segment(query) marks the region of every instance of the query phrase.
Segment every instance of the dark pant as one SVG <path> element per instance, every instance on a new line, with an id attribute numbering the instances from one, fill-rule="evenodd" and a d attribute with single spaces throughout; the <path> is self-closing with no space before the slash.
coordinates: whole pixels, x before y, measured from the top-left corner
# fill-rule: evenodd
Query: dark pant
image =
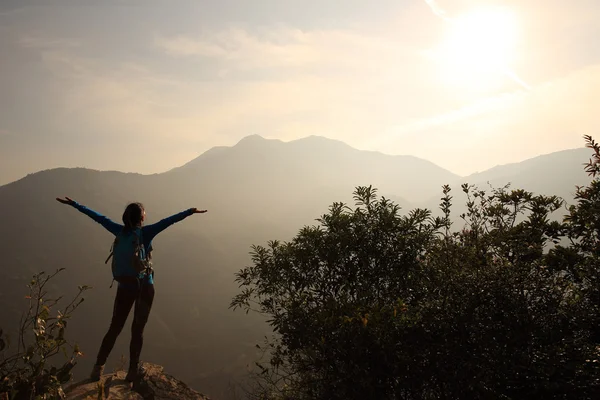
<path id="1" fill-rule="evenodd" d="M 132 335 L 130 345 L 130 366 L 134 366 L 138 364 L 143 342 L 143 331 L 148 319 L 152 304 L 155 292 L 154 285 L 142 284 L 140 288 L 128 288 L 118 287 L 115 299 L 112 318 L 110 327 L 103 340 L 98 354 L 96 364 L 99 365 L 104 365 L 113 347 L 118 336 L 122 330 L 132 307 L 135 303 L 134 318 L 132 325 Z"/>

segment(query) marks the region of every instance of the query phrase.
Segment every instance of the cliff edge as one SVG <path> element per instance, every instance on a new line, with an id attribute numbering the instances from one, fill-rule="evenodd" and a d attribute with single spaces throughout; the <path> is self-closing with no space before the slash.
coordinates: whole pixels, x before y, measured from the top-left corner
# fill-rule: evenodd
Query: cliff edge
<path id="1" fill-rule="evenodd" d="M 119 399 L 142 400 L 176 399 L 187 400 L 210 400 L 209 398 L 192 389 L 184 383 L 165 373 L 163 367 L 159 365 L 148 363 L 142 363 L 145 370 L 144 376 L 137 381 L 132 383 L 126 381 L 124 371 L 104 375 L 99 382 L 92 382 L 88 379 L 71 385 L 65 389 L 66 399 L 71 400 L 100 399 L 121 400 Z"/>

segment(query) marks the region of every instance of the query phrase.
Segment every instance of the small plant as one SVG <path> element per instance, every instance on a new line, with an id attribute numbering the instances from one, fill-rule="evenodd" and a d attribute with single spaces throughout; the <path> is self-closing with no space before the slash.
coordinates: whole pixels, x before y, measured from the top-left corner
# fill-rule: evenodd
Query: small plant
<path id="1" fill-rule="evenodd" d="M 11 353 L 9 337 L 0 329 L 0 394 L 12 399 L 55 399 L 64 397 L 61 386 L 72 378 L 71 372 L 76 363 L 76 358 L 83 355 L 77 345 L 72 345 L 64 338 L 67 324 L 73 313 L 85 299 L 81 296 L 90 286 L 79 286 L 77 294 L 61 309 L 54 311 L 64 297 L 51 298 L 46 288 L 49 282 L 65 269 L 61 268 L 49 275 L 43 272 L 35 274 L 28 285 L 29 293 L 25 298 L 28 302 L 27 311 L 23 313 L 19 324 L 16 348 Z M 51 362 L 59 353 L 63 353 L 65 359 L 59 363 Z"/>
<path id="2" fill-rule="evenodd" d="M 124 355 L 122 354 L 120 358 L 119 362 L 116 366 L 114 371 L 115 375 L 116 373 L 121 371 L 125 371 L 126 359 Z"/>

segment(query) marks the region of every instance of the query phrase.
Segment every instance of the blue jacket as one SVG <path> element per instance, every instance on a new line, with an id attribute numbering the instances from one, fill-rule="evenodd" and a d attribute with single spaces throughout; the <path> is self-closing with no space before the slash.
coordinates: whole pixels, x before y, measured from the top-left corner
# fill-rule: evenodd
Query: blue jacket
<path id="1" fill-rule="evenodd" d="M 193 214 L 193 209 L 189 209 L 181 212 L 159 221 L 153 224 L 144 226 L 142 228 L 142 233 L 144 248 L 149 253 L 152 249 L 152 241 L 155 236 L 173 224 L 178 222 Z M 78 210 L 91 218 L 102 226 L 115 236 L 120 233 L 124 226 L 111 220 L 111 219 L 74 201 L 71 205 Z M 153 277 L 151 274 L 144 283 L 150 284 L 154 283 Z M 119 285 L 124 286 L 121 282 Z"/>

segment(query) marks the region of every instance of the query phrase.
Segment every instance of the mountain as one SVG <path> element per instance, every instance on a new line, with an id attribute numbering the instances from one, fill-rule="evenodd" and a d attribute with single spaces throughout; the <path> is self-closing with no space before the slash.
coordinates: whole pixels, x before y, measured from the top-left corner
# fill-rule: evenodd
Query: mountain
<path id="1" fill-rule="evenodd" d="M 352 192 L 357 185 L 374 185 L 385 195 L 395 195 L 399 203 L 408 208 L 414 203 L 430 198 L 442 184 L 458 180 L 458 176 L 427 161 L 411 156 L 390 156 L 375 152 L 360 151 L 338 141 L 315 136 L 289 142 L 265 139 L 256 134 L 245 138 L 231 148 L 220 147 L 212 149 L 185 165 L 160 175 L 161 184 L 177 191 L 177 185 L 186 184 L 190 194 L 209 201 L 209 197 L 213 199 L 217 210 L 226 210 L 261 226 L 296 226 L 311 222 L 317 217 L 335 200 L 352 202 Z M 256 213 L 256 208 L 269 209 L 269 213 Z M 230 235 L 230 229 L 222 224 L 227 229 L 221 234 Z"/>
<path id="2" fill-rule="evenodd" d="M 590 157 L 590 150 L 585 148 L 566 150 L 540 156 L 520 162 L 495 167 L 481 173 L 473 174 L 463 179 L 463 181 L 482 184 L 488 182 L 493 186 L 498 187 L 510 182 L 512 187 L 519 188 L 526 188 L 531 191 L 548 195 L 554 194 L 570 200 L 575 192 L 575 184 L 584 185 L 591 180 L 584 170 L 583 165 Z"/>
<path id="3" fill-rule="evenodd" d="M 164 175 L 170 177 L 178 174 L 191 175 L 197 179 L 216 182 L 218 177 L 223 175 L 228 176 L 231 180 L 220 182 L 232 191 L 269 187 L 273 190 L 272 184 L 300 195 L 306 193 L 304 185 L 318 187 L 330 187 L 332 183 L 340 187 L 353 187 L 358 184 L 366 185 L 371 184 L 387 192 L 394 194 L 405 193 L 408 201 L 423 201 L 434 193 L 436 186 L 458 179 L 457 175 L 443 169 L 428 161 L 411 156 L 391 156 L 376 152 L 357 150 L 342 142 L 321 137 L 313 136 L 289 142 L 264 138 L 254 135 L 245 138 L 232 148 L 214 148 L 187 164 Z"/>
<path id="4" fill-rule="evenodd" d="M 487 191 L 510 184 L 510 188 L 527 190 L 536 194 L 551 195 L 556 195 L 564 199 L 567 204 L 572 203 L 575 195 L 576 186 L 587 185 L 591 180 L 585 171 L 583 164 L 589 159 L 591 150 L 584 148 L 576 148 L 538 156 L 521 162 L 497 166 L 485 171 L 460 178 L 455 184 L 451 185 L 454 205 L 454 215 L 458 215 L 465 211 L 466 196 L 462 192 L 460 185 L 466 183 Z M 437 210 L 440 198 L 442 194 L 441 189 L 437 194 L 426 202 L 418 205 Z"/>
<path id="5" fill-rule="evenodd" d="M 231 147 L 215 147 L 187 164 L 164 173 L 152 175 L 62 168 L 38 172 L 0 188 L 0 250 L 2 254 L 0 273 L 0 320 L 3 324 L 16 321 L 25 304 L 23 298 L 26 283 L 35 271 L 68 268 L 49 290 L 51 294 L 76 292 L 77 285 L 86 284 L 94 286 L 69 326 L 69 336 L 78 341 L 85 353 L 76 372 L 86 376 L 93 363 L 100 342 L 109 324 L 114 296 L 109 269 L 104 263 L 111 244 L 111 235 L 88 217 L 54 200 L 58 196 L 68 196 L 117 221 L 129 201 L 143 201 L 147 212 L 147 224 L 190 207 L 207 208 L 208 214 L 195 215 L 169 228 L 155 239 L 156 296 L 145 336 L 143 359 L 167 366 L 179 378 L 213 398 L 231 399 L 229 381 L 242 377 L 257 357 L 255 344 L 271 333 L 260 316 L 232 312 L 227 306 L 237 290 L 233 274 L 250 262 L 249 252 L 252 244 L 264 244 L 271 239 L 289 240 L 304 224 L 312 224 L 335 201 L 352 202 L 352 191 L 358 185 L 374 185 L 380 193 L 399 203 L 405 210 L 426 204 L 436 209 L 442 184 L 459 185 L 464 179 L 427 161 L 411 156 L 393 156 L 357 150 L 341 142 L 314 136 L 290 142 L 265 139 L 259 136 L 250 136 Z M 468 178 L 473 183 L 492 179 L 529 183 L 542 191 L 549 189 L 567 192 L 582 180 L 581 164 L 589 157 L 578 150 L 572 150 L 513 165 L 500 167 Z M 109 365 L 128 353 L 129 329 L 124 329 L 109 359 Z"/>

